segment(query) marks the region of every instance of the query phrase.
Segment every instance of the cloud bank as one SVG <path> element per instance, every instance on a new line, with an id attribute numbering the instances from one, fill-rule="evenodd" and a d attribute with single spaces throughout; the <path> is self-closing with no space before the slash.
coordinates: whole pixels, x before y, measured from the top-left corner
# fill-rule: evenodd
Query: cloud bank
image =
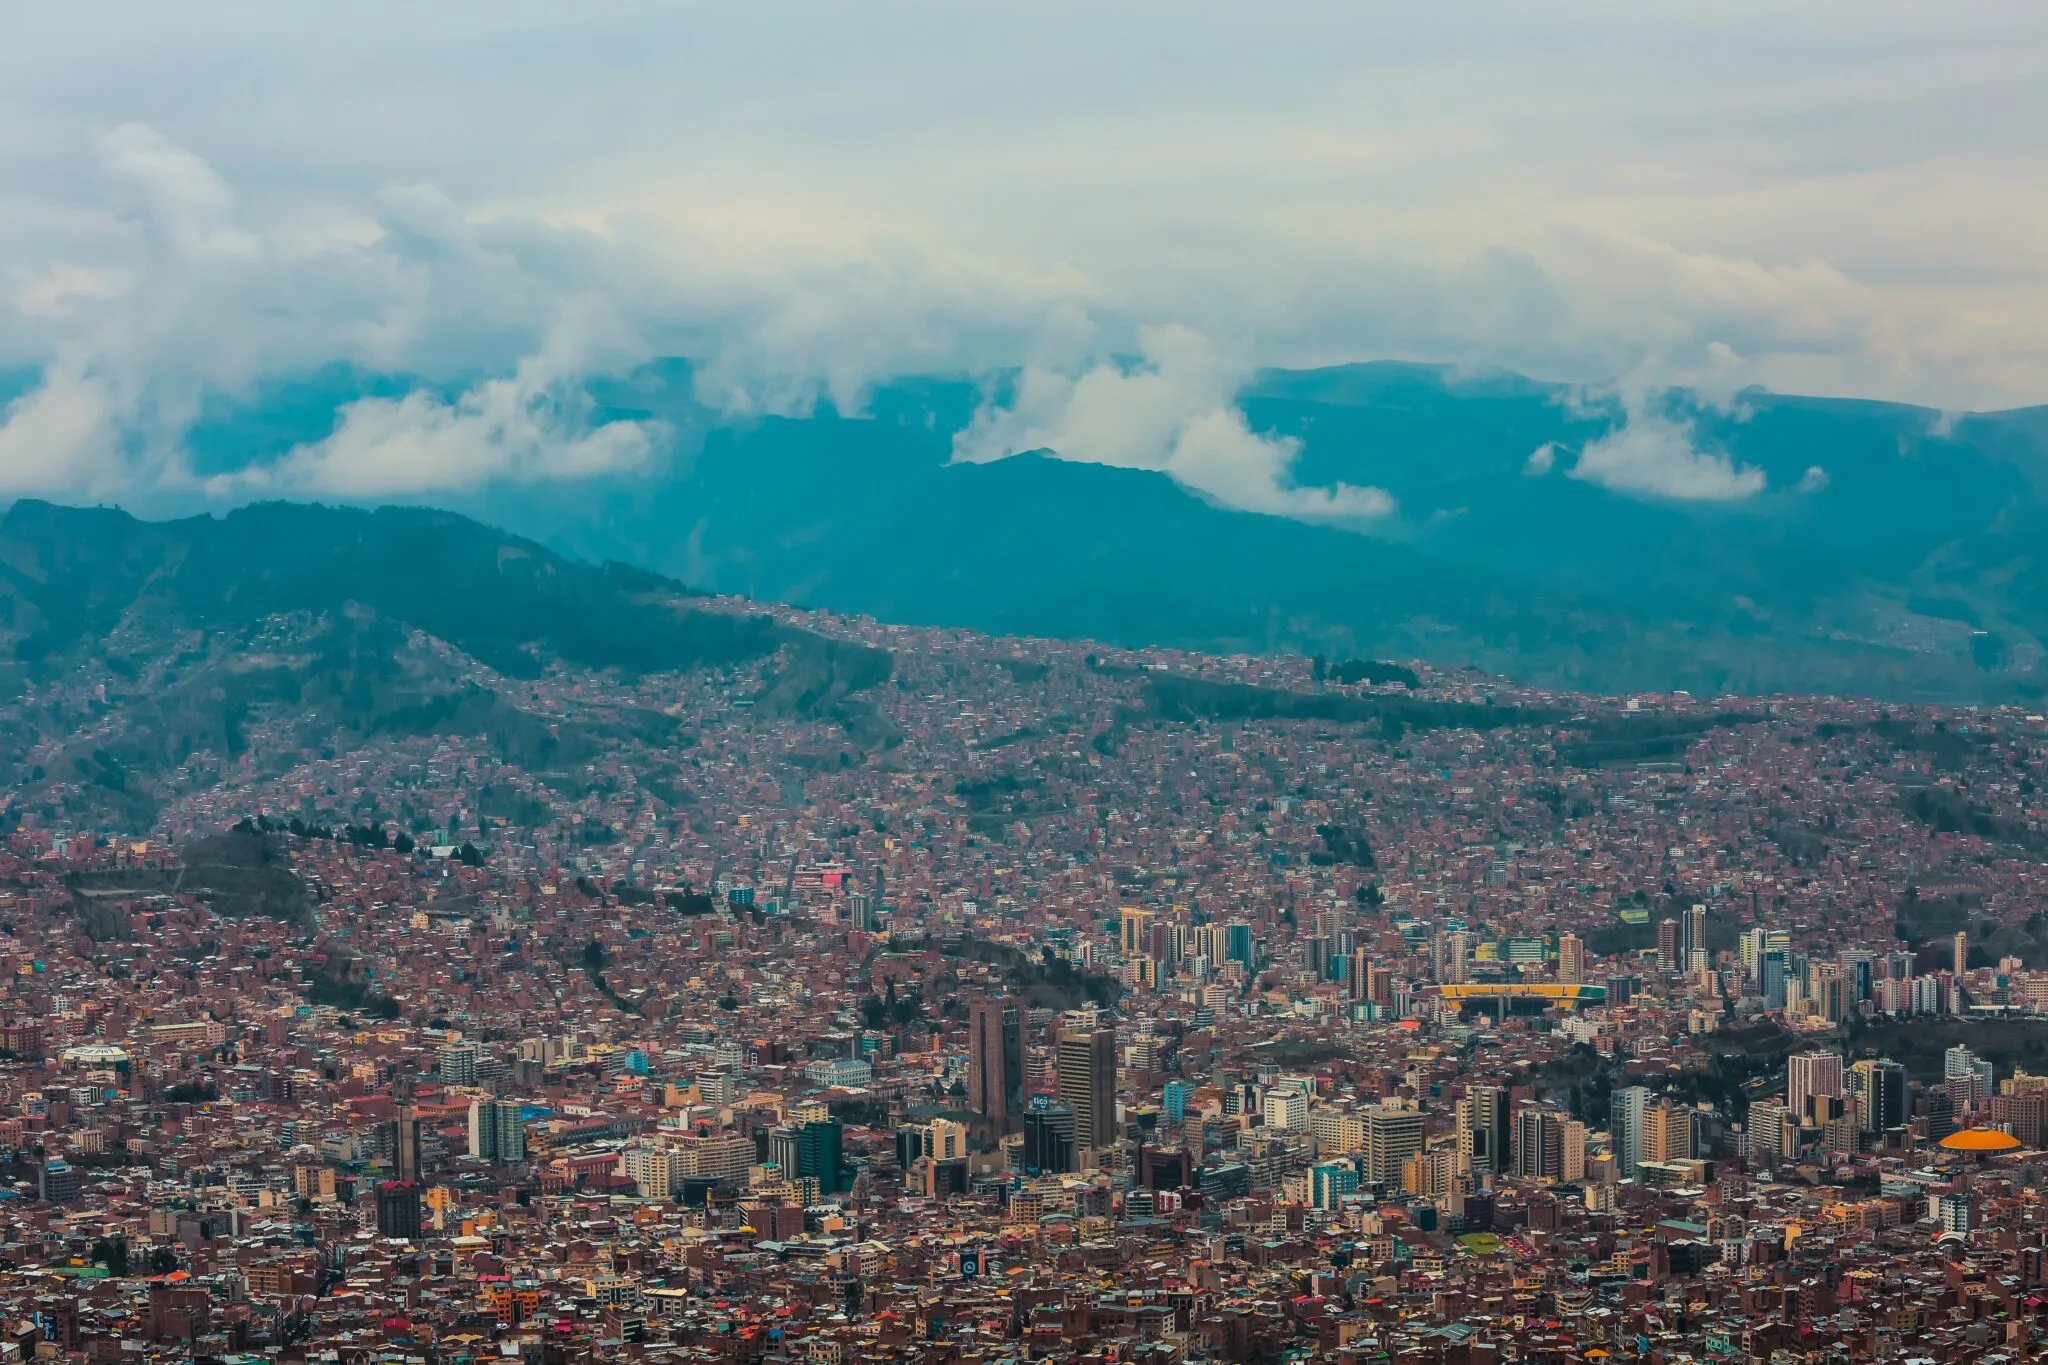
<path id="1" fill-rule="evenodd" d="M 1399 357 L 1504 368 L 1571 383 L 1753 383 L 1784 390 L 1917 400 L 1950 412 L 2048 399 L 2048 133 L 2048 10 L 2014 5 L 1953 16 L 1900 0 L 1735 3 L 1693 13 L 1575 0 L 1533 11 L 1311 2 L 1286 8 L 1039 5 L 660 9 L 603 0 L 570 11 L 521 0 L 263 10 L 212 0 L 168 8 L 116 1 L 34 11 L 0 48 L 0 371 L 32 377 L 0 416 L 0 495 L 236 497 L 296 490 L 372 498 L 506 479 L 569 479 L 648 464 L 661 432 L 592 421 L 582 383 L 658 354 L 695 356 L 699 400 L 733 416 L 862 406 L 875 383 L 908 373 L 1022 372 L 1013 401 L 978 416 L 963 459 L 1040 440 L 1065 456 L 1158 468 L 1228 504 L 1337 520 L 1376 516 L 1374 490 L 1296 488 L 1292 448 L 1248 429 L 1230 388 L 1249 367 Z M 420 392 L 351 405 L 329 437 L 239 471 L 193 470 L 185 436 L 208 402 L 333 364 L 422 377 Z M 1755 496 L 1760 476 L 1699 445 L 1683 422 L 1646 407 L 1571 459 L 1567 473 L 1632 496 L 1720 500 Z"/>
<path id="2" fill-rule="evenodd" d="M 1298 488 L 1290 477 L 1300 442 L 1254 434 L 1233 401 L 1248 372 L 1224 358 L 1207 339 L 1181 326 L 1141 329 L 1142 362 L 1131 368 L 1104 362 L 1075 376 L 1035 366 L 1022 371 L 1008 406 L 986 403 L 954 441 L 955 458 L 975 463 L 1042 449 L 1068 460 L 1158 471 L 1228 507 L 1307 520 L 1370 521 L 1393 511 L 1393 499 L 1381 489 L 1341 484 L 1331 488 Z"/>

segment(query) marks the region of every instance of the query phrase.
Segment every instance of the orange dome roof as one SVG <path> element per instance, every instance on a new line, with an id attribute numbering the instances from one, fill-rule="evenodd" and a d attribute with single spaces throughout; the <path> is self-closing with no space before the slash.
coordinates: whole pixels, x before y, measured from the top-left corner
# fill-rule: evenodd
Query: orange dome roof
<path id="1" fill-rule="evenodd" d="M 1938 1143 L 1942 1148 L 1950 1151 L 1987 1154 L 2009 1152 L 2021 1148 L 2021 1141 L 2010 1134 L 1993 1128 L 1971 1128 L 1958 1131 Z"/>

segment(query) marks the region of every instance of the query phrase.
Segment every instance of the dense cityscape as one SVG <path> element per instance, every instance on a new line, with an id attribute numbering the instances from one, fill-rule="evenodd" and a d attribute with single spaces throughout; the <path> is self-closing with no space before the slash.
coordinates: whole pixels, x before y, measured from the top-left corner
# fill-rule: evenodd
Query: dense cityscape
<path id="1" fill-rule="evenodd" d="M 249 713 L 238 752 L 192 752 L 156 785 L 147 829 L 86 818 L 88 778 L 17 805 L 0 881 L 0 950 L 8 980 L 0 1070 L 0 1347 L 10 1359 L 420 1361 L 1181 1361 L 1982 1360 L 2031 1357 L 2048 1341 L 2048 874 L 2042 832 L 2048 727 L 2037 713 L 1797 699 L 1601 698 L 1530 691 L 1472 672 L 1291 657 L 1215 657 L 1002 639 L 789 612 L 784 624 L 887 653 L 888 673 L 830 715 L 764 705 L 788 660 L 643 677 L 562 667 L 516 681 L 417 637 L 409 643 L 552 726 L 639 715 L 573 766 L 523 766 L 460 728 L 313 747 L 286 714 Z M 289 652 L 320 623 L 277 619 L 262 639 L 162 645 L 149 665 L 51 670 L 7 706 L 49 771 L 207 649 Z"/>

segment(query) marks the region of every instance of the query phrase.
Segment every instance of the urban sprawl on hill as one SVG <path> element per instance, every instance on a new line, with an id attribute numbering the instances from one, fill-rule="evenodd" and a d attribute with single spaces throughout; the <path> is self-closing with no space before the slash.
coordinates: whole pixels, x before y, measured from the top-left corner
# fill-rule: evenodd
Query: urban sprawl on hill
<path id="1" fill-rule="evenodd" d="M 0 878 L 0 1359 L 587 1362 L 1335 1362 L 1984 1360 L 2033 1356 L 2048 1339 L 2048 735 L 2040 713 L 1785 697 L 1584 696 L 1417 664 L 1141 651 L 893 626 L 714 598 L 648 608 L 732 619 L 684 663 L 461 641 L 477 616 L 435 571 L 365 607 L 220 592 L 180 616 L 120 604 L 71 632 L 27 623 L 0 725 L 15 778 Z M 150 561 L 135 600 L 162 601 L 167 570 Z M 673 585 L 625 580 L 644 607 Z"/>

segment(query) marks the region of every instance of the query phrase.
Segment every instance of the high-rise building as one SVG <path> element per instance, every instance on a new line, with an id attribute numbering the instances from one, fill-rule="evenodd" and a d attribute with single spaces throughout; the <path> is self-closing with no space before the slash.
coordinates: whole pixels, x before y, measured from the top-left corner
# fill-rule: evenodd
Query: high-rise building
<path id="1" fill-rule="evenodd" d="M 1309 1201 L 1311 1207 L 1326 1211 L 1336 1210 L 1345 1196 L 1354 1193 L 1360 1186 L 1360 1171 L 1351 1161 L 1344 1160 L 1318 1163 L 1309 1169 Z"/>
<path id="2" fill-rule="evenodd" d="M 421 1141 L 419 1123 L 411 1101 L 408 1097 L 401 1100 L 397 1117 L 391 1125 L 391 1140 L 396 1179 L 403 1183 L 418 1183 L 420 1174 Z"/>
<path id="3" fill-rule="evenodd" d="M 1188 1100 L 1194 1095 L 1194 1088 L 1189 1082 L 1175 1079 L 1166 1081 L 1162 1088 L 1162 1104 L 1167 1122 L 1177 1125 L 1186 1121 Z"/>
<path id="4" fill-rule="evenodd" d="M 1400 1179 L 1402 1163 L 1422 1149 L 1424 1138 L 1423 1117 L 1419 1111 L 1374 1105 L 1364 1110 L 1364 1177 L 1368 1182 L 1392 1184 Z"/>
<path id="5" fill-rule="evenodd" d="M 1587 1157 L 1586 1126 L 1581 1121 L 1567 1119 L 1563 1124 L 1562 1139 L 1562 1166 L 1559 1178 L 1566 1183 L 1583 1183 L 1587 1174 Z"/>
<path id="6" fill-rule="evenodd" d="M 478 1078 L 478 1064 L 483 1052 L 476 1042 L 457 1041 L 444 1044 L 438 1049 L 438 1070 L 444 1084 L 467 1087 L 475 1085 Z"/>
<path id="7" fill-rule="evenodd" d="M 1035 1104 L 1023 1115 L 1023 1142 L 1022 1159 L 1028 1169 L 1049 1174 L 1067 1173 L 1077 1169 L 1077 1117 L 1070 1106 L 1060 1103 L 1041 1105 Z"/>
<path id="8" fill-rule="evenodd" d="M 1374 969 L 1374 955 L 1370 948 L 1355 948 L 1349 955 L 1346 964 L 1346 993 L 1349 1000 L 1360 1001 L 1368 999 L 1371 987 L 1371 974 Z"/>
<path id="9" fill-rule="evenodd" d="M 1849 984 L 1840 965 L 1832 962 L 1814 962 L 1809 965 L 1808 997 L 1812 1002 L 1814 1015 L 1832 1022 L 1839 1022 L 1847 1017 L 1850 1000 Z"/>
<path id="10" fill-rule="evenodd" d="M 1787 994 L 1787 966 L 1785 954 L 1771 949 L 1764 954 L 1759 981 L 1760 992 L 1768 1008 L 1778 1009 L 1785 1007 Z"/>
<path id="11" fill-rule="evenodd" d="M 1010 1128 L 1023 1104 L 1023 1048 L 1019 1008 L 1014 1001 L 985 997 L 974 1000 L 970 1006 L 968 1100 L 970 1109 L 988 1120 L 999 1135 Z"/>
<path id="12" fill-rule="evenodd" d="M 1558 980 L 1565 984 L 1579 984 L 1584 980 L 1585 966 L 1584 943 L 1577 935 L 1568 933 L 1561 936 L 1559 942 L 1559 959 Z"/>
<path id="13" fill-rule="evenodd" d="M 1690 907 L 1685 916 L 1683 948 L 1685 959 L 1689 964 L 1695 955 L 1708 952 L 1706 928 L 1706 905 L 1696 903 Z"/>
<path id="14" fill-rule="evenodd" d="M 1458 1138 L 1461 1163 L 1473 1177 L 1507 1174 L 1511 1154 L 1509 1096 L 1505 1089 L 1492 1086 L 1471 1086 L 1458 1104 Z"/>
<path id="15" fill-rule="evenodd" d="M 416 1180 L 392 1180 L 379 1183 L 377 1190 L 377 1224 L 380 1237 L 419 1241 L 422 1234 L 422 1188 Z"/>
<path id="16" fill-rule="evenodd" d="M 1618 1172 L 1623 1179 L 1633 1179 L 1637 1165 L 1643 1156 L 1644 1115 L 1650 1103 L 1651 1093 L 1646 1087 L 1630 1086 L 1613 1092 L 1610 1105 L 1610 1131 Z"/>
<path id="17" fill-rule="evenodd" d="M 815 1179 L 819 1194 L 837 1193 L 846 1188 L 843 1153 L 843 1128 L 837 1119 L 807 1121 L 799 1126 L 783 1126 L 772 1129 L 769 1134 L 769 1159 L 777 1165 L 783 1177 L 791 1181 Z"/>
<path id="18" fill-rule="evenodd" d="M 1658 964 L 1660 969 L 1666 972 L 1674 971 L 1681 965 L 1680 946 L 1680 925 L 1676 919 L 1666 918 L 1658 924 Z"/>
<path id="19" fill-rule="evenodd" d="M 1643 1115 L 1643 1136 L 1640 1155 L 1641 1162 L 1665 1163 L 1689 1159 L 1694 1156 L 1692 1109 L 1665 1101 L 1660 1101 L 1645 1108 Z"/>
<path id="20" fill-rule="evenodd" d="M 1953 938 L 1953 973 L 1959 977 L 1965 975 L 1968 969 L 1968 934 L 1964 931 L 1958 931 Z"/>
<path id="21" fill-rule="evenodd" d="M 1074 1111 L 1076 1122 L 1077 1144 L 1092 1149 L 1108 1147 L 1114 1142 L 1117 1130 L 1115 1099 L 1115 1033 L 1107 1028 L 1062 1030 L 1056 1043 L 1057 1097 Z"/>
<path id="22" fill-rule="evenodd" d="M 1967 1237 L 1973 1224 L 1971 1197 L 1967 1192 L 1951 1192 L 1939 1195 L 1935 1202 L 1935 1213 L 1942 1229 L 1942 1236 Z"/>
<path id="23" fill-rule="evenodd" d="M 1817 1051 L 1792 1055 L 1788 1061 L 1787 1106 L 1796 1122 L 1805 1122 L 1813 1116 L 1812 1098 L 1818 1096 L 1843 1097 L 1845 1093 L 1843 1061 L 1839 1053 Z"/>
<path id="24" fill-rule="evenodd" d="M 1256 965 L 1254 959 L 1254 943 L 1251 924 L 1243 921 L 1234 921 L 1225 926 L 1225 956 L 1227 960 L 1239 962 L 1248 972 Z"/>
<path id="25" fill-rule="evenodd" d="M 2014 1135 L 2028 1150 L 2040 1150 L 2044 1135 L 2048 1135 L 2048 1098 L 2037 1092 L 2004 1094 L 1991 1097 L 1988 1103 L 1990 1123 Z"/>
<path id="26" fill-rule="evenodd" d="M 1878 1133 L 1905 1124 L 1908 1118 L 1907 1070 L 1901 1063 L 1887 1060 L 1865 1059 L 1854 1063 L 1849 1070 L 1848 1089 L 1857 1102 L 1863 1132 Z"/>
<path id="27" fill-rule="evenodd" d="M 1262 1099 L 1261 1113 L 1264 1126 L 1279 1131 L 1305 1131 L 1308 1127 L 1309 1106 L 1307 1097 L 1296 1088 L 1277 1088 L 1266 1093 Z"/>
<path id="28" fill-rule="evenodd" d="M 1739 964 L 1753 982 L 1760 978 L 1762 961 L 1766 950 L 1767 931 L 1761 927 L 1755 927 L 1745 932 L 1738 940 L 1737 952 Z"/>
<path id="29" fill-rule="evenodd" d="M 1127 906 L 1120 908 L 1120 945 L 1123 956 L 1127 958 L 1150 952 L 1148 929 L 1155 913 L 1148 909 Z"/>
<path id="30" fill-rule="evenodd" d="M 1440 1198 L 1460 1190 L 1463 1185 L 1457 1149 L 1448 1143 L 1415 1154 L 1402 1164 L 1402 1188 L 1409 1193 L 1428 1198 Z"/>
<path id="31" fill-rule="evenodd" d="M 1796 1124 L 1787 1106 L 1775 1101 L 1757 1101 L 1749 1106 L 1746 1134 L 1748 1160 L 1760 1169 L 1774 1169 L 1786 1153 L 1785 1138 L 1788 1130 L 1796 1131 Z"/>
<path id="32" fill-rule="evenodd" d="M 1563 1166 L 1563 1117 L 1557 1111 L 1528 1104 L 1516 1111 L 1514 1117 L 1514 1172 L 1520 1178 L 1530 1180 L 1554 1180 L 1561 1177 Z"/>
<path id="33" fill-rule="evenodd" d="M 963 1160 L 968 1154 L 966 1125 L 941 1118 L 935 1118 L 927 1122 L 905 1124 L 897 1129 L 897 1147 L 899 1163 L 906 1171 L 921 1156 L 937 1161 Z"/>
<path id="34" fill-rule="evenodd" d="M 1468 973 L 1468 963 L 1472 950 L 1472 935 L 1466 930 L 1454 930 L 1442 936 L 1436 975 L 1439 982 L 1453 984 L 1466 982 Z"/>
<path id="35" fill-rule="evenodd" d="M 469 1152 L 472 1156 L 507 1164 L 523 1161 L 526 1155 L 524 1128 L 519 1104 L 488 1098 L 472 1100 L 469 1115 Z"/>

